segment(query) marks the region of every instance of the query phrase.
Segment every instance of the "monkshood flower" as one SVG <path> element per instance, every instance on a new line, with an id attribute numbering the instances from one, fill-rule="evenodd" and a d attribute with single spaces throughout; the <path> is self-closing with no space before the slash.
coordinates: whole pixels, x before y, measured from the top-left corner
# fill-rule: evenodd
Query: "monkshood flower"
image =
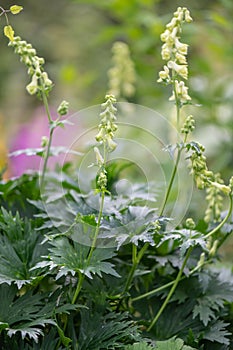
<path id="1" fill-rule="evenodd" d="M 97 191 L 101 191 L 102 193 L 106 192 L 107 184 L 107 174 L 106 167 L 107 157 L 107 153 L 114 151 L 117 145 L 115 141 L 113 141 L 114 134 L 117 129 L 116 120 L 116 114 L 117 110 L 114 105 L 116 102 L 116 98 L 112 95 L 106 95 L 105 98 L 106 101 L 101 105 L 102 110 L 103 110 L 100 114 L 100 122 L 98 126 L 98 133 L 96 136 L 96 141 L 103 145 L 103 156 L 98 147 L 94 147 L 94 149 L 96 160 L 96 164 L 99 168 L 97 172 Z"/>
<path id="2" fill-rule="evenodd" d="M 10 39 L 9 46 L 13 47 L 16 54 L 20 55 L 20 61 L 26 65 L 28 69 L 28 73 L 31 78 L 31 82 L 26 86 L 26 89 L 29 94 L 33 95 L 38 93 L 40 95 L 41 91 L 48 93 L 52 88 L 53 84 L 51 80 L 49 79 L 48 75 L 44 70 L 43 66 L 45 62 L 43 58 L 37 56 L 36 51 L 31 44 L 22 39 L 18 36 Z"/>
<path id="3" fill-rule="evenodd" d="M 175 80 L 174 88 L 175 86 L 172 96 L 168 99 L 171 101 L 176 100 L 176 97 L 182 103 L 184 103 L 191 100 L 191 98 L 188 94 L 188 87 L 186 86 L 185 85 L 183 81 L 181 81 Z"/>
<path id="4" fill-rule="evenodd" d="M 116 148 L 117 144 L 113 141 L 114 133 L 117 129 L 117 125 L 115 124 L 116 118 L 116 114 L 117 110 L 115 106 L 113 105 L 117 102 L 116 101 L 115 97 L 112 95 L 106 95 L 105 97 L 106 101 L 100 107 L 104 110 L 100 114 L 101 121 L 98 127 L 99 132 L 98 133 L 95 138 L 97 142 L 99 142 L 103 143 L 107 146 L 107 150 L 110 152 L 114 150 Z"/>
<path id="5" fill-rule="evenodd" d="M 166 25 L 166 29 L 161 35 L 161 40 L 163 43 L 162 47 L 161 54 L 163 60 L 167 61 L 167 65 L 164 65 L 163 70 L 159 72 L 159 77 L 158 82 L 173 85 L 173 92 L 170 101 L 179 101 L 181 105 L 188 103 L 191 99 L 188 93 L 188 89 L 183 80 L 188 80 L 188 66 L 186 57 L 188 52 L 188 45 L 180 41 L 180 37 L 183 23 L 190 23 L 192 20 L 188 9 L 184 7 L 178 7 L 173 16 L 172 20 Z"/>
<path id="6" fill-rule="evenodd" d="M 112 56 L 113 67 L 109 69 L 108 73 L 109 79 L 109 93 L 113 95 L 117 98 L 122 97 L 126 97 L 126 98 L 130 97 L 134 94 L 135 90 L 135 86 L 134 85 L 136 80 L 136 76 L 134 67 L 134 63 L 130 56 L 130 51 L 128 46 L 126 43 L 117 41 L 113 45 L 112 49 L 113 57 Z"/>

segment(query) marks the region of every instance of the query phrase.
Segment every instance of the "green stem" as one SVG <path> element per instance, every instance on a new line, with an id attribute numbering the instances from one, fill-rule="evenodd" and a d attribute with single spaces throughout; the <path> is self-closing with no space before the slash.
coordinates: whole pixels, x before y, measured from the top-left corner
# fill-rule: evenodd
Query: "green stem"
<path id="1" fill-rule="evenodd" d="M 78 271 L 78 274 L 79 278 L 77 286 L 72 300 L 72 304 L 76 304 L 75 303 L 80 292 L 82 287 L 83 281 L 84 281 L 85 275 Z"/>
<path id="2" fill-rule="evenodd" d="M 175 281 L 172 281 L 168 283 L 151 291 L 150 291 L 139 296 L 131 299 L 132 303 L 133 302 L 149 297 L 150 297 L 159 292 L 173 285 Z"/>
<path id="3" fill-rule="evenodd" d="M 1 12 L 0 16 L 4 15 L 6 20 L 7 25 L 9 25 L 9 21 L 8 18 L 7 13 L 11 11 L 10 10 L 6 10 L 2 7 L 0 6 L 1 11 L 2 9 L 2 14 Z"/>
<path id="4" fill-rule="evenodd" d="M 48 101 L 44 87 L 42 81 L 41 84 L 41 90 L 42 98 L 45 109 L 47 115 L 50 128 L 49 138 L 48 143 L 46 150 L 46 154 L 45 154 L 43 167 L 42 171 L 41 182 L 41 187 L 43 190 L 45 175 L 46 171 L 49 157 L 50 155 L 50 151 L 52 143 L 53 133 L 55 129 L 55 126 L 53 125 L 53 121 L 50 113 Z"/>
<path id="5" fill-rule="evenodd" d="M 193 247 L 190 247 L 187 252 L 186 256 L 184 260 L 181 268 L 174 282 L 174 283 L 164 302 L 156 315 L 148 328 L 148 332 L 152 329 L 166 307 L 172 296 L 178 284 L 181 279 L 183 271 L 186 265 L 187 261 L 188 260 L 193 249 Z"/>
<path id="6" fill-rule="evenodd" d="M 132 247 L 132 266 L 130 272 L 126 281 L 125 287 L 122 294 L 125 295 L 125 294 L 128 290 L 130 286 L 133 279 L 134 274 L 136 269 L 138 265 L 137 254 L 137 246 L 133 244 Z"/>
<path id="7" fill-rule="evenodd" d="M 164 199 L 162 206 L 160 210 L 159 216 L 162 216 L 168 200 L 173 184 L 177 171 L 179 162 L 180 161 L 181 151 L 182 149 L 179 148 L 178 151 L 176 162 L 174 166 L 173 170 L 169 183 Z"/>
<path id="8" fill-rule="evenodd" d="M 52 123 L 53 121 L 50 113 L 48 100 L 47 97 L 46 92 L 44 88 L 43 82 L 40 80 L 41 91 L 43 103 L 45 108 L 49 123 Z"/>
<path id="9" fill-rule="evenodd" d="M 104 204 L 105 195 L 105 191 L 102 191 L 101 194 L 101 199 L 99 212 L 98 219 L 94 236 L 93 240 L 92 245 L 87 258 L 87 262 L 89 263 L 94 251 L 96 247 L 96 244 L 100 229 L 100 225 L 102 217 Z"/>
<path id="10" fill-rule="evenodd" d="M 206 235 L 205 238 L 208 238 L 214 234 L 218 231 L 219 231 L 229 218 L 232 212 L 233 206 L 233 198 L 231 192 L 229 195 L 230 203 L 227 215 L 225 217 L 219 225 L 217 226 Z M 222 244 L 229 235 L 226 235 L 221 243 Z"/>
<path id="11" fill-rule="evenodd" d="M 51 128 L 50 130 L 48 143 L 46 148 L 46 152 L 44 158 L 44 162 L 42 171 L 41 180 L 41 187 L 43 191 L 44 185 L 45 175 L 47 168 L 48 161 L 50 154 L 51 147 L 52 143 L 53 133 L 55 129 L 56 128 Z"/>
<path id="12" fill-rule="evenodd" d="M 100 210 L 99 211 L 98 219 L 94 236 L 93 240 L 92 245 L 88 254 L 87 259 L 87 265 L 89 264 L 94 251 L 96 247 L 96 242 L 99 234 L 100 226 L 103 211 L 104 203 L 105 193 L 106 192 L 102 191 L 101 196 Z M 72 300 L 72 304 L 76 304 L 75 303 L 82 288 L 83 283 L 85 279 L 85 275 L 80 273 L 79 274 L 79 280 Z"/>
<path id="13" fill-rule="evenodd" d="M 158 216 L 162 216 L 164 212 L 170 194 L 174 181 L 177 171 L 180 159 L 182 149 L 180 148 L 179 147 L 176 160 L 172 173 L 167 189 L 162 206 L 160 210 L 160 215 Z M 180 102 L 176 92 L 175 86 L 174 73 L 175 75 L 174 71 L 172 72 L 173 76 L 173 89 L 175 97 L 176 114 L 177 130 L 179 133 L 180 125 Z M 179 135 L 178 138 L 177 142 L 179 142 Z"/>
<path id="14" fill-rule="evenodd" d="M 133 244 L 132 258 L 132 266 L 127 279 L 125 287 L 123 292 L 123 296 L 129 289 L 134 276 L 135 271 L 142 258 L 144 254 L 148 248 L 149 247 L 149 243 L 145 243 L 144 245 L 138 253 L 137 255 L 137 249 L 136 245 Z"/>
<path id="15" fill-rule="evenodd" d="M 146 298 L 151 297 L 157 293 L 171 286 L 175 283 L 175 280 L 172 281 L 167 283 L 162 286 L 159 287 L 153 290 L 143 294 L 137 297 L 131 299 L 131 302 L 135 302 L 142 299 Z M 188 277 L 192 276 L 193 274 L 205 265 L 210 263 L 211 260 L 207 260 L 202 263 L 202 264 L 197 266 L 191 270 Z M 188 278 L 186 276 L 182 276 L 180 279 L 180 281 L 186 279 L 184 278 Z"/>

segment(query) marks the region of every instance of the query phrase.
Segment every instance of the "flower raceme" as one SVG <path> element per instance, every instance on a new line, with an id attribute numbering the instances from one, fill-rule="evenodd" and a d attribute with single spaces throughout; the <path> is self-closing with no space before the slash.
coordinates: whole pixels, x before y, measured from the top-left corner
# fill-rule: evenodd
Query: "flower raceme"
<path id="1" fill-rule="evenodd" d="M 98 128 L 98 133 L 95 138 L 97 142 L 103 145 L 103 157 L 98 147 L 94 147 L 94 149 L 96 160 L 96 164 L 99 169 L 97 173 L 97 185 L 99 190 L 103 193 L 106 191 L 107 183 L 107 172 L 105 168 L 107 159 L 106 160 L 107 153 L 114 151 L 117 146 L 116 142 L 113 140 L 114 134 L 117 129 L 116 120 L 116 114 L 117 110 L 114 105 L 116 102 L 116 98 L 112 95 L 106 95 L 105 98 L 106 101 L 101 105 L 103 112 L 100 113 L 100 122 Z"/>
<path id="2" fill-rule="evenodd" d="M 117 145 L 113 140 L 114 133 L 117 129 L 117 125 L 115 124 L 116 118 L 115 114 L 117 110 L 114 104 L 116 101 L 115 97 L 112 95 L 106 95 L 105 100 L 106 98 L 106 102 L 104 102 L 101 106 L 103 110 L 100 115 L 101 120 L 99 125 L 98 130 L 99 131 L 95 138 L 97 142 L 100 142 L 106 144 L 108 152 L 114 151 Z"/>
<path id="3" fill-rule="evenodd" d="M 42 89 L 46 92 L 50 91 L 53 85 L 52 81 L 49 79 L 48 74 L 44 71 L 43 67 L 44 63 L 44 59 L 36 55 L 36 51 L 31 44 L 23 40 L 18 36 L 9 41 L 9 46 L 13 47 L 15 51 L 20 57 L 20 61 L 24 63 L 28 69 L 28 73 L 31 77 L 31 82 L 26 86 L 26 90 L 27 90 L 29 94 L 34 95 L 32 94 L 40 93 Z"/>
<path id="4" fill-rule="evenodd" d="M 184 104 L 191 100 L 190 96 L 187 94 L 188 89 L 182 79 L 187 80 L 188 78 L 188 66 L 186 56 L 188 52 L 188 45 L 179 41 L 182 28 L 182 24 L 185 22 L 190 23 L 192 20 L 188 9 L 184 7 L 179 7 L 175 13 L 174 11 L 174 16 L 170 22 L 166 25 L 166 29 L 161 35 L 161 40 L 164 44 L 162 46 L 161 55 L 163 60 L 167 61 L 167 65 L 164 65 L 163 70 L 159 72 L 159 77 L 158 82 L 162 82 L 168 84 L 173 84 L 174 90 L 170 100 L 179 100 L 180 104 Z"/>

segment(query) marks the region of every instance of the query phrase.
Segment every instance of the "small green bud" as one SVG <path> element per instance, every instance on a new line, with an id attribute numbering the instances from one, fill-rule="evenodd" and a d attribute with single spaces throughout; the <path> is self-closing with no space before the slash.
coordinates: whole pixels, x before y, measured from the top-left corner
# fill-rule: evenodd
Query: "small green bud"
<path id="1" fill-rule="evenodd" d="M 8 25 L 4 27 L 4 34 L 12 43 L 14 40 L 14 31 L 12 27 L 10 26 L 12 25 Z"/>
<path id="2" fill-rule="evenodd" d="M 41 147 L 46 147 L 48 145 L 48 141 L 49 141 L 47 136 L 42 136 L 41 141 Z"/>
<path id="3" fill-rule="evenodd" d="M 68 112 L 69 107 L 69 103 L 67 101 L 63 100 L 59 106 L 57 110 L 58 114 L 61 116 L 66 115 Z"/>
<path id="4" fill-rule="evenodd" d="M 204 252 L 202 253 L 201 254 L 199 261 L 197 265 L 197 267 L 202 267 L 205 261 L 205 253 Z"/>
<path id="5" fill-rule="evenodd" d="M 191 230 L 195 229 L 196 225 L 193 219 L 191 218 L 187 218 L 185 224 L 186 227 Z"/>
<path id="6" fill-rule="evenodd" d="M 21 6 L 16 5 L 12 5 L 10 8 L 10 12 L 13 14 L 17 14 L 21 12 L 23 9 L 23 7 Z"/>
<path id="7" fill-rule="evenodd" d="M 100 189 L 102 190 L 106 189 L 107 185 L 107 178 L 106 171 L 104 170 L 102 170 L 99 175 L 97 180 L 97 184 Z"/>
<path id="8" fill-rule="evenodd" d="M 215 256 L 218 246 L 219 241 L 217 240 L 215 240 L 212 247 L 211 248 L 209 252 L 209 256 L 211 257 Z"/>

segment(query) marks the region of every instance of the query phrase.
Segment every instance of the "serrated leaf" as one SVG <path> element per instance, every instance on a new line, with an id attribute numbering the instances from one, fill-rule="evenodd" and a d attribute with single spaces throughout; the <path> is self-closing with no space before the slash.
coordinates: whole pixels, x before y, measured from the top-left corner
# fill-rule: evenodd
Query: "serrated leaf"
<path id="1" fill-rule="evenodd" d="M 212 325 L 210 325 L 209 329 L 206 331 L 203 337 L 203 338 L 208 340 L 212 342 L 217 342 L 223 344 L 229 345 L 230 344 L 230 340 L 227 337 L 231 335 L 231 333 L 225 328 L 230 325 L 228 324 L 230 323 L 225 323 L 224 321 L 218 320 Z"/>
<path id="2" fill-rule="evenodd" d="M 204 250 L 206 250 L 206 246 L 205 235 L 202 233 L 194 230 L 182 229 L 180 230 L 175 230 L 171 232 L 165 232 L 164 236 L 161 239 L 158 245 L 158 247 L 163 243 L 167 241 L 177 241 L 179 245 L 180 249 L 181 256 L 184 256 L 186 252 L 190 247 L 194 247 L 199 246 Z"/>
<path id="3" fill-rule="evenodd" d="M 64 275 L 65 276 L 69 273 L 74 276 L 78 271 L 90 278 L 95 274 L 102 276 L 102 273 L 109 274 L 114 276 L 119 277 L 118 273 L 113 269 L 114 264 L 104 261 L 111 258 L 116 254 L 112 249 L 104 249 L 99 248 L 95 249 L 89 262 L 87 259 L 90 248 L 91 247 L 82 245 L 74 241 L 72 243 L 68 238 L 65 237 L 56 239 L 52 243 L 53 247 L 49 249 L 50 251 L 50 262 L 54 268 L 54 266 L 59 267 L 59 271 L 57 277 L 57 279 Z"/>
<path id="4" fill-rule="evenodd" d="M 196 301 L 197 303 L 193 310 L 193 317 L 199 317 L 206 327 L 210 321 L 216 318 L 218 313 L 224 306 L 225 302 L 233 302 L 233 286 L 231 283 L 221 280 L 221 274 L 219 277 L 216 273 L 214 274 L 215 278 L 208 279 L 208 285 L 205 284 L 205 293 L 200 296 Z"/>
<path id="5" fill-rule="evenodd" d="M 101 226 L 100 237 L 114 240 L 117 244 L 117 249 L 119 249 L 122 245 L 130 242 L 136 245 L 141 241 L 145 243 L 147 242 L 154 247 L 155 243 L 153 237 L 155 233 L 151 229 L 151 222 L 155 221 L 158 217 L 155 209 L 152 209 L 145 206 L 130 206 L 126 209 L 122 210 L 119 218 L 114 216 L 109 217 L 107 221 Z"/>
<path id="6" fill-rule="evenodd" d="M 2 208 L 0 215 L 0 227 L 1 231 L 0 238 L 0 284 L 5 283 L 9 284 L 13 283 L 17 285 L 19 289 L 25 284 L 34 283 L 38 280 L 38 282 L 41 278 L 38 270 L 31 272 L 31 268 L 37 264 L 40 260 L 40 256 L 47 253 L 47 245 L 41 245 L 42 238 L 31 226 L 31 224 L 27 220 L 23 221 L 18 214 L 14 216 Z"/>
<path id="7" fill-rule="evenodd" d="M 101 315 L 101 313 L 92 313 L 91 310 L 81 310 L 81 324 L 79 338 L 79 350 L 102 349 L 117 349 L 118 347 L 122 348 L 122 342 L 130 341 L 138 341 L 139 336 L 137 328 L 131 320 L 129 320 L 126 313 L 122 314 L 118 313 L 109 313 L 104 316 Z"/>
<path id="8" fill-rule="evenodd" d="M 4 27 L 4 35 L 11 41 L 15 40 L 14 39 L 14 31 L 11 25 L 8 25 Z"/>
<path id="9" fill-rule="evenodd" d="M 18 5 L 12 5 L 10 8 L 10 12 L 13 14 L 17 14 L 21 12 L 23 9 L 23 7 Z"/>
<path id="10" fill-rule="evenodd" d="M 43 334 L 42 328 L 44 328 L 46 324 L 51 324 L 55 325 L 57 324 L 52 320 L 52 316 L 55 310 L 56 304 L 56 299 L 53 303 L 47 302 L 45 306 L 45 300 L 48 295 L 42 295 L 38 293 L 37 295 L 32 295 L 32 292 L 29 292 L 20 297 L 17 295 L 18 291 L 15 286 L 8 286 L 5 284 L 0 286 L 0 299 L 1 301 L 0 318 L 4 324 L 9 324 L 7 331 L 7 333 L 10 337 L 18 332 L 21 333 L 21 337 L 24 338 L 28 336 L 36 342 L 38 341 L 39 336 Z"/>
<path id="11" fill-rule="evenodd" d="M 198 300 L 198 305 L 195 306 L 193 312 L 193 316 L 194 318 L 198 316 L 199 314 L 200 319 L 206 327 L 210 320 L 215 318 L 215 313 L 213 309 L 211 308 L 215 305 L 211 303 L 211 298 L 203 298 L 205 299 Z"/>
<path id="12" fill-rule="evenodd" d="M 16 157 L 24 154 L 28 156 L 38 156 L 43 157 L 46 148 L 42 147 L 38 148 L 29 148 L 15 151 L 10 153 L 9 156 L 10 157 Z M 77 155 L 82 155 L 82 153 L 73 150 L 66 147 L 60 146 L 53 146 L 50 148 L 50 152 L 49 156 L 57 156 L 61 154 L 68 154 L 66 153 Z"/>

